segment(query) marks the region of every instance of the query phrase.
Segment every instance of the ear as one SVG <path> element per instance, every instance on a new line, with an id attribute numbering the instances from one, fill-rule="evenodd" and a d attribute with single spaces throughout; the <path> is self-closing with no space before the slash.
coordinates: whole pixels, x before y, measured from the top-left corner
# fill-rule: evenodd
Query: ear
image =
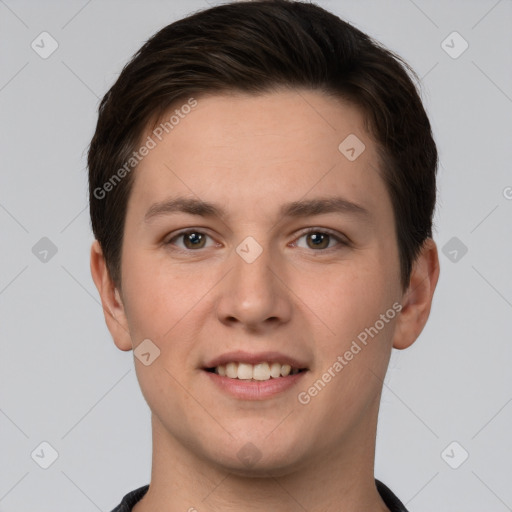
<path id="1" fill-rule="evenodd" d="M 402 309 L 397 318 L 393 340 L 393 348 L 404 349 L 413 344 L 422 331 L 429 317 L 433 295 L 438 281 L 440 271 L 437 247 L 432 239 L 428 238 L 424 243 L 420 252 L 413 265 L 409 284 L 402 301 Z"/>
<path id="2" fill-rule="evenodd" d="M 91 246 L 90 266 L 92 277 L 100 296 L 107 326 L 116 345 L 120 350 L 127 351 L 133 348 L 130 335 L 124 306 L 119 292 L 115 286 L 108 271 L 101 247 L 96 239 Z"/>

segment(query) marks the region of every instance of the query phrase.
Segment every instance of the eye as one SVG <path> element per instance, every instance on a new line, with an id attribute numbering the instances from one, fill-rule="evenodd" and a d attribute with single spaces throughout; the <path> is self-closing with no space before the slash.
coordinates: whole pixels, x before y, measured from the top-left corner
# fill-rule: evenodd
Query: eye
<path id="1" fill-rule="evenodd" d="M 329 231 L 316 228 L 312 228 L 305 232 L 294 242 L 290 245 L 303 248 L 317 250 L 336 249 L 336 245 L 342 247 L 350 244 L 341 237 Z M 207 247 L 207 239 L 212 237 L 201 231 L 193 229 L 181 232 L 175 235 L 166 242 L 166 245 L 171 245 L 175 246 L 180 250 L 185 251 L 203 249 Z M 304 238 L 306 239 L 306 247 L 297 242 Z M 178 244 L 177 241 L 182 241 L 182 245 Z"/>
<path id="2" fill-rule="evenodd" d="M 177 245 L 178 249 L 188 250 L 201 249 L 205 248 L 206 244 L 206 239 L 211 237 L 206 234 L 198 230 L 190 230 L 183 232 L 179 233 L 167 241 L 165 245 Z M 177 240 L 183 240 L 183 246 L 178 245 L 173 242 Z"/>
<path id="3" fill-rule="evenodd" d="M 314 228 L 309 230 L 301 235 L 297 240 L 301 240 L 302 238 L 306 238 L 306 248 L 315 250 L 330 249 L 335 248 L 336 244 L 332 244 L 332 242 L 337 242 L 337 245 L 343 246 L 347 246 L 348 242 L 344 240 L 340 237 L 328 231 L 318 229 Z M 294 245 L 301 247 L 297 242 L 294 242 Z"/>

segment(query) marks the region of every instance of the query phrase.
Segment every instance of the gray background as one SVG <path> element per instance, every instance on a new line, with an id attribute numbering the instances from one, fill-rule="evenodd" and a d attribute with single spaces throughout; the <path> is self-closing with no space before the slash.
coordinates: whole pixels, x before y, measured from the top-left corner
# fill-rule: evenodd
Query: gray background
<path id="1" fill-rule="evenodd" d="M 149 482 L 151 457 L 150 414 L 136 381 L 132 352 L 120 352 L 110 339 L 89 270 L 89 250 L 92 240 L 87 207 L 86 150 L 96 122 L 98 103 L 131 55 L 159 28 L 191 12 L 208 7 L 207 1 L 35 1 L 0 0 L 0 229 L 2 234 L 0 276 L 0 511 L 110 511 L 126 492 Z M 324 0 L 317 2 L 370 34 L 407 59 L 422 79 L 422 94 L 440 151 L 439 196 L 434 237 L 440 248 L 441 275 L 428 325 L 416 343 L 405 352 L 394 351 L 385 384 L 377 441 L 376 476 L 389 485 L 413 512 L 471 512 L 512 510 L 512 393 L 511 378 L 512 248 L 510 222 L 512 215 L 512 4 L 511 0 L 445 1 L 396 0 L 383 2 Z M 46 30 L 60 46 L 45 60 L 30 46 Z M 58 252 L 45 254 L 43 236 L 51 240 Z M 52 461 L 46 441 L 59 455 L 47 470 L 39 466 Z M 464 43 L 451 32 L 458 31 L 470 47 L 456 58 Z M 455 470 L 462 460 L 466 450 L 470 457 Z"/>

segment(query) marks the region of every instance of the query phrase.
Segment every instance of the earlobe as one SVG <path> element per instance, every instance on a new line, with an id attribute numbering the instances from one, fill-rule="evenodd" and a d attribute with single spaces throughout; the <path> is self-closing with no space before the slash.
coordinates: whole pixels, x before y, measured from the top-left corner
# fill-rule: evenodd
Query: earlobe
<path id="1" fill-rule="evenodd" d="M 397 319 L 393 341 L 393 348 L 404 349 L 413 344 L 422 331 L 429 317 L 433 296 L 438 280 L 440 271 L 437 247 L 432 239 L 428 238 L 424 243 L 420 252 L 413 265 L 409 284 L 402 301 L 402 309 Z"/>
<path id="2" fill-rule="evenodd" d="M 115 286 L 110 276 L 99 241 L 95 240 L 91 247 L 90 265 L 92 278 L 100 295 L 102 305 L 107 326 L 117 347 L 121 350 L 126 351 L 133 349 L 124 306 L 119 292 Z"/>

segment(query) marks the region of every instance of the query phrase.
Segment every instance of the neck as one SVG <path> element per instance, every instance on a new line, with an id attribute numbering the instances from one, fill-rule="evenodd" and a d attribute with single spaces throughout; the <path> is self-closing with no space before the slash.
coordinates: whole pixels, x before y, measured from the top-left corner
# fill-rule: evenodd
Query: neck
<path id="1" fill-rule="evenodd" d="M 152 415 L 153 449 L 152 474 L 150 488 L 142 500 L 133 507 L 133 512 L 149 512 L 155 510 L 165 510 L 169 512 L 242 512 L 266 512 L 273 509 L 282 512 L 295 512 L 303 510 L 310 512 L 358 512 L 365 510 L 376 512 L 389 512 L 375 486 L 374 469 L 375 438 L 378 407 L 372 421 L 365 420 L 364 426 L 359 425 L 348 433 L 338 449 L 323 453 L 318 453 L 297 465 L 283 469 L 277 474 L 254 473 L 249 476 L 226 469 L 211 461 L 196 456 L 191 449 L 180 444 L 165 428 L 156 417 Z"/>

